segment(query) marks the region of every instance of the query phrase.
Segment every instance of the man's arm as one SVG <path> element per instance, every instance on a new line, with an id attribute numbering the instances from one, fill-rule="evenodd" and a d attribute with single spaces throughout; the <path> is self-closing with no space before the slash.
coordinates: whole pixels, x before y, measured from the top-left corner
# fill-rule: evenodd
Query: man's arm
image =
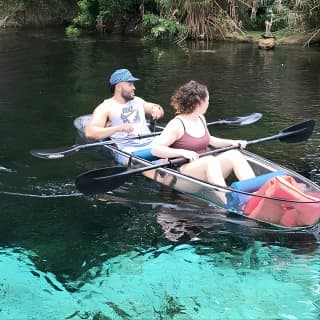
<path id="1" fill-rule="evenodd" d="M 157 120 L 163 117 L 164 115 L 164 109 L 158 104 L 147 102 L 145 102 L 144 105 L 144 109 L 145 113 L 151 116 L 153 118 L 151 119 Z"/>
<path id="2" fill-rule="evenodd" d="M 86 138 L 91 139 L 99 140 L 110 136 L 117 132 L 124 132 L 131 133 L 133 130 L 133 126 L 128 123 L 121 124 L 117 126 L 107 126 L 110 121 L 110 110 L 105 106 L 100 105 L 93 111 L 92 117 L 87 125 L 85 130 L 85 134 Z"/>

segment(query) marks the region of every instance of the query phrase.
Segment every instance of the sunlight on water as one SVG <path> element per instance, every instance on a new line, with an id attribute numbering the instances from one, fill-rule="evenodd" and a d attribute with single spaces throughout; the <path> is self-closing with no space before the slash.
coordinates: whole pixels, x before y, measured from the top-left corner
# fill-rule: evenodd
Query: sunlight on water
<path id="1" fill-rule="evenodd" d="M 146 250 L 138 249 L 110 259 L 98 266 L 93 267 L 75 281 L 67 283 L 68 291 L 57 280 L 54 275 L 36 270 L 29 257 L 33 253 L 15 249 L 2 249 L 0 253 L 1 264 L 0 311 L 1 319 L 16 320 L 32 318 L 37 314 L 37 319 L 100 319 L 224 319 L 315 319 L 320 313 L 316 305 L 319 295 L 319 262 L 317 256 L 293 256 L 289 249 L 272 246 L 265 246 L 257 242 L 244 252 L 215 252 L 211 247 L 186 245 L 170 246 Z"/>

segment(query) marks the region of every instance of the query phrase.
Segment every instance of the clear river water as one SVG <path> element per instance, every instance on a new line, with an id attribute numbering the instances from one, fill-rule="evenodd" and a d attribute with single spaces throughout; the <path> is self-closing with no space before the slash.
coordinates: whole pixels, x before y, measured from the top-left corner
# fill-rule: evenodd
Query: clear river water
<path id="1" fill-rule="evenodd" d="M 80 115 L 91 113 L 94 107 L 110 94 L 107 83 L 109 74 L 119 68 L 128 68 L 142 80 L 136 83 L 136 94 L 149 101 L 160 103 L 166 109 L 166 117 L 160 122 L 164 124 L 174 115 L 169 103 L 174 88 L 192 79 L 207 84 L 210 92 L 210 104 L 206 117 L 209 122 L 258 111 L 264 115 L 257 123 L 240 127 L 223 125 L 211 127 L 212 133 L 222 137 L 254 139 L 275 134 L 283 129 L 306 119 L 315 119 L 317 124 L 309 141 L 291 144 L 275 141 L 252 145 L 249 150 L 297 171 L 320 184 L 320 146 L 320 49 L 295 46 L 277 46 L 274 51 L 259 50 L 256 44 L 219 42 L 186 43 L 180 46 L 146 43 L 139 39 L 105 35 L 72 40 L 65 37 L 62 30 L 1 30 L 0 35 L 0 304 L 0 320 L 46 319 L 57 320 L 147 319 L 206 320 L 270 319 L 276 320 L 320 319 L 320 286 L 319 233 L 286 233 L 234 217 L 218 209 L 162 187 L 140 176 L 134 176 L 119 188 L 105 195 L 90 197 L 79 194 L 74 185 L 75 177 L 85 171 L 110 165 L 112 161 L 93 149 L 84 150 L 64 159 L 45 160 L 32 157 L 29 150 L 57 148 L 81 142 L 73 125 L 73 120 Z"/>

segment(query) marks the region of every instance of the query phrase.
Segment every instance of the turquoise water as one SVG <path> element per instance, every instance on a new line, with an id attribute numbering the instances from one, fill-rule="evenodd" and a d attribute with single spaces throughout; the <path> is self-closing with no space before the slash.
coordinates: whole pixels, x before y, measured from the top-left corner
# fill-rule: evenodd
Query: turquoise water
<path id="1" fill-rule="evenodd" d="M 210 246 L 195 244 L 170 245 L 159 248 L 150 248 L 146 250 L 139 248 L 110 259 L 88 270 L 76 280 L 66 284 L 78 289 L 71 293 L 58 281 L 53 273 L 38 271 L 29 258 L 32 253 L 19 248 L 1 251 L 1 311 L 2 319 L 168 319 L 316 319 L 319 314 L 319 262 L 317 256 L 294 256 L 291 250 L 274 246 L 266 246 L 256 241 L 251 247 L 244 250 L 234 249 L 229 252 L 218 252 Z"/>
<path id="2" fill-rule="evenodd" d="M 104 37 L 69 40 L 58 30 L 24 31 L 6 30 L 0 32 L 0 262 L 0 320 L 123 319 L 184 319 L 188 320 L 243 319 L 320 319 L 320 288 L 319 231 L 286 233 L 231 215 L 162 187 L 140 176 L 133 177 L 113 192 L 96 197 L 85 197 L 75 189 L 74 179 L 84 171 L 114 165 L 112 161 L 95 150 L 84 150 L 64 159 L 48 161 L 32 157 L 29 150 L 55 148 L 81 142 L 72 124 L 74 118 L 92 111 L 93 107 L 109 94 L 106 87 L 107 74 L 120 66 L 128 67 L 142 79 L 137 86 L 137 94 L 162 104 L 167 112 L 164 124 L 173 115 L 168 102 L 174 87 L 192 78 L 209 84 L 211 106 L 207 113 L 208 122 L 254 112 L 263 112 L 263 118 L 254 124 L 241 127 L 219 126 L 212 129 L 219 136 L 254 139 L 270 135 L 307 118 L 320 119 L 319 66 L 319 48 L 278 47 L 272 52 L 259 51 L 253 44 L 202 43 L 186 44 L 182 47 L 151 45 L 135 39 Z M 293 144 L 275 142 L 256 145 L 250 150 L 299 172 L 320 184 L 319 156 L 320 134 L 318 123 L 309 141 Z"/>
<path id="3" fill-rule="evenodd" d="M 167 199 L 166 203 L 151 201 L 146 197 L 131 199 L 121 197 L 124 189 L 97 199 L 84 199 L 80 196 L 56 198 L 39 198 L 27 203 L 22 217 L 15 211 L 18 207 L 17 199 L 6 202 L 6 212 L 10 217 L 7 234 L 2 234 L 10 244 L 1 248 L 0 255 L 0 314 L 2 319 L 116 319 L 315 319 L 320 315 L 319 297 L 320 264 L 319 259 L 318 234 L 294 233 L 285 234 L 273 229 L 265 229 L 251 221 L 241 220 L 212 208 L 192 202 L 185 204 L 185 199 L 178 195 L 174 198 L 165 193 L 159 200 Z M 151 194 L 158 189 L 151 187 Z M 142 188 L 150 186 L 147 182 Z"/>

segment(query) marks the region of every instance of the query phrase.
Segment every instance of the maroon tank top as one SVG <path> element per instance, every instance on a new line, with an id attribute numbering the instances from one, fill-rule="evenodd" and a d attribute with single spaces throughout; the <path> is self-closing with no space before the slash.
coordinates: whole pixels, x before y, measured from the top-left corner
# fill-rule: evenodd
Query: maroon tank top
<path id="1" fill-rule="evenodd" d="M 187 133 L 183 121 L 179 118 L 175 118 L 179 120 L 180 120 L 184 128 L 184 133 L 182 137 L 173 143 L 170 147 L 180 149 L 184 149 L 194 151 L 200 154 L 201 153 L 205 152 L 206 150 L 209 145 L 210 140 L 210 136 L 205 123 L 204 122 L 202 118 L 200 118 L 200 119 L 203 124 L 205 128 L 205 134 L 201 137 L 194 137 Z"/>

